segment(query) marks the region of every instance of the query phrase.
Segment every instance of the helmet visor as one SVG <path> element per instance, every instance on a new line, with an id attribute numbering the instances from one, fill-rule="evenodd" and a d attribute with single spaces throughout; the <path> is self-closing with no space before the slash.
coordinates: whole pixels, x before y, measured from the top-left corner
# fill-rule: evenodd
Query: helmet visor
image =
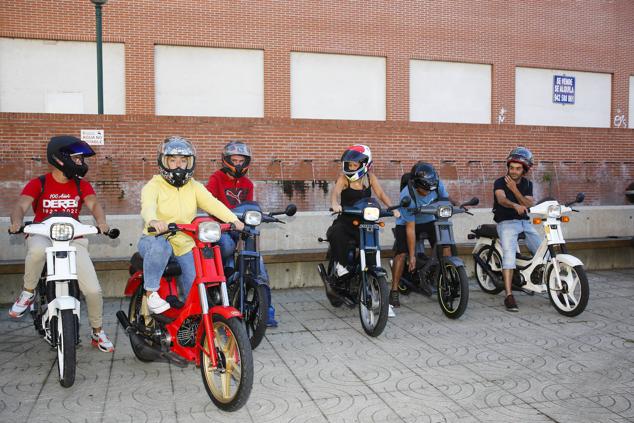
<path id="1" fill-rule="evenodd" d="M 59 151 L 71 155 L 75 155 L 80 154 L 85 157 L 89 157 L 95 155 L 94 150 L 84 141 L 79 141 L 64 147 Z"/>
<path id="2" fill-rule="evenodd" d="M 195 156 L 187 156 L 176 154 L 171 154 L 169 155 L 161 155 L 161 163 L 165 169 L 171 169 L 170 164 L 170 158 L 175 158 L 182 157 L 186 158 L 186 167 L 178 166 L 184 170 L 189 171 L 193 170 L 195 162 Z"/>
<path id="3" fill-rule="evenodd" d="M 232 142 L 225 146 L 224 151 L 224 156 L 241 155 L 247 157 L 251 157 L 251 152 L 249 146 L 241 142 Z"/>
<path id="4" fill-rule="evenodd" d="M 352 150 L 347 150 L 342 156 L 341 161 L 344 162 L 356 162 L 358 163 L 368 159 L 368 156 L 358 151 Z"/>

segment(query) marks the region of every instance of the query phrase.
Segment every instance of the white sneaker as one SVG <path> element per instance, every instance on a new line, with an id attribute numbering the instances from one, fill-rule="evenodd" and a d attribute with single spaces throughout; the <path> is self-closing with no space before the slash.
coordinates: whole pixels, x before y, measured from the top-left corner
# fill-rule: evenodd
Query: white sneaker
<path id="1" fill-rule="evenodd" d="M 389 318 L 396 317 L 396 315 L 393 309 L 393 306 L 391 305 L 389 305 L 388 312 L 388 316 Z"/>
<path id="2" fill-rule="evenodd" d="M 112 343 L 108 338 L 103 330 L 98 333 L 91 333 L 91 344 L 103 352 L 114 352 L 114 347 Z"/>
<path id="3" fill-rule="evenodd" d="M 335 267 L 335 271 L 338 277 L 341 277 L 349 273 L 349 271 L 342 265 L 340 263 L 336 263 Z"/>
<path id="4" fill-rule="evenodd" d="M 22 317 L 22 316 L 32 303 L 34 299 L 34 293 L 26 291 L 22 291 L 20 295 L 16 300 L 8 314 L 13 318 L 18 318 Z"/>
<path id="5" fill-rule="evenodd" d="M 149 310 L 151 314 L 160 314 L 164 312 L 170 308 L 170 304 L 160 297 L 157 292 L 153 292 L 147 299 L 147 303 Z"/>

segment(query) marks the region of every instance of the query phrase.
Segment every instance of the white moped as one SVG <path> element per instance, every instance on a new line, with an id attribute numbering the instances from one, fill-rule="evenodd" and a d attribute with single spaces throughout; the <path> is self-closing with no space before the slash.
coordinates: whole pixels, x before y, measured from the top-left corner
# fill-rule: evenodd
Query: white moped
<path id="1" fill-rule="evenodd" d="M 67 215 L 56 214 L 39 223 L 27 223 L 18 232 L 41 235 L 49 238 L 53 245 L 46 248 L 46 263 L 35 292 L 35 296 L 30 311 L 36 329 L 57 352 L 59 381 L 62 386 L 69 387 L 74 384 L 76 365 L 76 346 L 79 342 L 80 297 L 76 265 L 76 248 L 70 245 L 72 240 L 86 235 L 101 233 L 96 226 L 84 224 Z M 118 237 L 119 229 L 111 229 L 106 235 L 113 239 Z"/>
<path id="2" fill-rule="evenodd" d="M 547 292 L 551 303 L 560 314 L 567 316 L 576 316 L 583 312 L 589 299 L 589 286 L 583 263 L 577 258 L 568 254 L 561 227 L 561 222 L 569 222 L 569 217 L 565 215 L 575 210 L 570 207 L 574 204 L 583 202 L 585 197 L 583 193 L 578 193 L 575 201 L 562 205 L 553 200 L 544 201 L 530 208 L 529 213 L 534 216 L 533 223 L 543 225 L 545 237 L 534 255 L 528 256 L 517 253 L 512 285 L 514 290 L 520 290 L 530 294 Z M 467 238 L 477 240 L 473 253 L 477 281 L 483 291 L 495 295 L 504 289 L 502 274 L 502 250 L 495 223 L 490 225 L 482 225 L 471 231 Z M 520 239 L 524 238 L 524 234 L 520 234 Z"/>

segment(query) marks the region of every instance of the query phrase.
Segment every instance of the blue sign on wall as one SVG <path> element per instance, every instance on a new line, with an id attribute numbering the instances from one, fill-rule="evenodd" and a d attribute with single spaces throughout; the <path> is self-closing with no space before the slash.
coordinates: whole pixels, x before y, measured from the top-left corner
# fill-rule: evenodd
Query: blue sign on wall
<path id="1" fill-rule="evenodd" d="M 575 104 L 575 77 L 571 76 L 561 75 L 553 75 L 553 103 L 566 104 Z"/>

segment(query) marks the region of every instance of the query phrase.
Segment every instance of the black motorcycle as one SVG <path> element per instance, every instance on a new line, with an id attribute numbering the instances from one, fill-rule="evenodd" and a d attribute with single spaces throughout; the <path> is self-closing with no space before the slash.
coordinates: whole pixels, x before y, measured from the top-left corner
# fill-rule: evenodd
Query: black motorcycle
<path id="1" fill-rule="evenodd" d="M 457 207 L 445 199 L 441 199 L 428 205 L 416 207 L 409 209 L 413 214 L 430 214 L 436 217 L 434 224 L 436 239 L 437 241 L 428 257 L 424 252 L 424 241 L 427 235 L 422 233 L 417 242 L 416 268 L 411 273 L 406 265 L 402 276 L 399 282 L 399 291 L 406 295 L 411 291 L 420 293 L 427 296 L 432 296 L 432 287 L 436 288 L 438 301 L 444 314 L 449 318 L 456 319 L 460 317 L 467 308 L 469 292 L 468 280 L 464 262 L 457 255 L 456 244 L 453 233 L 453 225 L 450 219 L 453 215 L 461 213 L 472 214 L 464 207 L 479 205 L 479 199 L 474 197 L 469 201 Z M 444 255 L 445 247 L 449 247 L 451 255 Z"/>
<path id="2" fill-rule="evenodd" d="M 360 236 L 360 241 L 358 246 L 353 242 L 348 245 L 348 263 L 341 263 L 351 270 L 345 275 L 338 277 L 335 268 L 335 261 L 329 251 L 327 271 L 322 262 L 318 266 L 318 271 L 325 287 L 327 297 L 333 307 L 339 307 L 344 304 L 351 308 L 358 305 L 360 318 L 363 329 L 369 335 L 375 337 L 381 334 L 385 327 L 388 316 L 388 308 L 389 286 L 387 280 L 387 272 L 381 265 L 379 234 L 380 228 L 384 226 L 384 222 L 378 221 L 382 217 L 393 216 L 393 210 L 400 207 L 409 205 L 409 200 L 399 205 L 382 210 L 377 200 L 372 197 L 358 201 L 353 207 L 342 209 L 341 214 L 354 217 L 352 224 L 359 228 Z M 320 237 L 319 242 L 328 241 Z"/>
<path id="3" fill-rule="evenodd" d="M 266 277 L 261 274 L 260 267 L 261 256 L 258 250 L 258 240 L 260 233 L 257 227 L 262 223 L 286 223 L 273 216 L 285 214 L 292 217 L 297 211 L 295 204 L 289 204 L 285 210 L 272 212 L 264 214 L 257 202 L 243 202 L 232 210 L 244 224 L 244 229 L 239 232 L 239 238 L 242 242 L 242 248 L 236 248 L 235 258 L 235 271 L 227 276 L 227 280 L 230 303 L 243 314 L 244 321 L 252 349 L 256 348 L 262 340 L 266 331 L 270 298 L 270 288 L 266 281 Z"/>

